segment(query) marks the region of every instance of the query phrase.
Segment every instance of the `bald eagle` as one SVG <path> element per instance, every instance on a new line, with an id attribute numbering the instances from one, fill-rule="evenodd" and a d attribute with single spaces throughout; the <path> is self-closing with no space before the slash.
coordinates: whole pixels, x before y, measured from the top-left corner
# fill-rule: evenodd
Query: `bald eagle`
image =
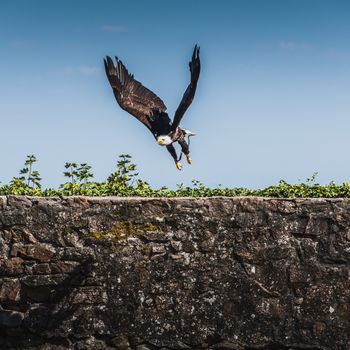
<path id="1" fill-rule="evenodd" d="M 194 97 L 200 72 L 200 61 L 199 54 L 200 48 L 196 45 L 194 48 L 192 58 L 189 64 L 191 77 L 190 82 L 176 111 L 172 122 L 165 110 L 167 109 L 163 101 L 154 93 L 145 87 L 130 74 L 123 64 L 121 60 L 116 57 L 116 65 L 108 55 L 104 60 L 105 71 L 117 101 L 120 107 L 135 117 L 147 127 L 151 132 L 159 145 L 165 146 L 173 158 L 177 169 L 181 170 L 182 166 L 180 162 L 182 153 L 184 153 L 190 165 L 192 162 L 189 149 L 189 142 L 186 142 L 185 137 L 196 135 L 192 132 L 179 127 L 182 118 L 188 108 L 192 102 Z M 178 142 L 181 147 L 181 151 L 179 159 L 173 144 L 174 142 Z"/>

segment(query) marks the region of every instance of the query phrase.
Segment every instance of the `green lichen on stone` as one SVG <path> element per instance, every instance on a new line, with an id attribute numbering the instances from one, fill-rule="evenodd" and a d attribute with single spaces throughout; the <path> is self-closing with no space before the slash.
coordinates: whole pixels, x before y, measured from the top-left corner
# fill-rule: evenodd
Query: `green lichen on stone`
<path id="1" fill-rule="evenodd" d="M 142 234 L 149 232 L 156 232 L 160 234 L 161 230 L 159 226 L 149 222 L 143 223 L 134 223 L 130 221 L 119 221 L 113 225 L 110 229 L 104 231 L 100 231 L 92 232 L 92 236 L 97 239 L 110 238 L 117 241 L 126 239 L 130 237 L 136 237 Z"/>
<path id="2" fill-rule="evenodd" d="M 143 230 L 146 232 L 161 232 L 161 230 L 159 226 L 155 224 L 147 222 L 143 224 Z"/>

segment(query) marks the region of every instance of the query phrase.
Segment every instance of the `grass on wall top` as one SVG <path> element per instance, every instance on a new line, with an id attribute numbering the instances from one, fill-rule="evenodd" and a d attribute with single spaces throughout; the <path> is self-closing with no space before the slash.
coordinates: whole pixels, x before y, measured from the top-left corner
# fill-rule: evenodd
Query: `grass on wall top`
<path id="1" fill-rule="evenodd" d="M 105 181 L 101 182 L 92 181 L 93 177 L 90 166 L 86 163 L 65 163 L 64 177 L 68 180 L 56 189 L 43 189 L 41 185 L 41 179 L 40 174 L 35 168 L 35 164 L 37 160 L 34 155 L 28 155 L 23 168 L 19 171 L 19 176 L 13 177 L 9 184 L 4 185 L 0 185 L 0 195 L 58 196 L 80 195 L 93 196 L 116 196 L 169 197 L 190 197 L 231 196 L 256 196 L 282 198 L 341 198 L 350 197 L 350 184 L 346 182 L 339 185 L 332 182 L 327 185 L 321 185 L 316 183 L 316 173 L 304 182 L 296 184 L 290 184 L 283 180 L 280 180 L 279 184 L 262 189 L 230 188 L 209 188 L 199 181 L 193 179 L 192 186 L 177 185 L 177 190 L 172 190 L 165 187 L 154 189 L 145 181 L 139 179 L 136 169 L 136 165 L 132 163 L 131 156 L 126 154 L 121 154 L 118 159 L 116 169 Z"/>

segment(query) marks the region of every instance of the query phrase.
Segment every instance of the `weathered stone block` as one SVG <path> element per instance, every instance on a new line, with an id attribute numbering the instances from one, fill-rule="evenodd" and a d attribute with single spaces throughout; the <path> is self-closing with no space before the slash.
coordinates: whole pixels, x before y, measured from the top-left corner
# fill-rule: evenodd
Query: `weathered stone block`
<path id="1" fill-rule="evenodd" d="M 103 304 L 107 302 L 107 294 L 104 288 L 102 287 L 92 286 L 88 286 L 86 287 L 81 287 L 76 289 L 72 291 L 72 304 Z"/>
<path id="2" fill-rule="evenodd" d="M 0 302 L 11 303 L 20 301 L 21 284 L 18 278 L 2 278 L 4 279 L 0 279 Z"/>
<path id="3" fill-rule="evenodd" d="M 20 312 L 9 310 L 5 310 L 0 307 L 0 327 L 11 327 L 9 328 L 15 327 L 19 327 L 21 324 L 24 318 L 24 314 Z"/>
<path id="4" fill-rule="evenodd" d="M 348 231 L 350 226 L 350 199 L 317 199 L 219 198 L 98 198 L 80 197 L 60 198 L 0 197 L 0 304 L 0 348 L 29 350 L 58 349 L 153 349 L 231 349 L 235 350 L 260 349 L 269 350 L 286 349 L 344 350 L 350 348 L 350 242 Z"/>
<path id="5" fill-rule="evenodd" d="M 89 337 L 89 338 L 82 340 L 78 341 L 76 345 L 76 349 L 79 350 L 105 350 L 107 347 L 105 343 L 103 341 L 95 339 L 94 337 Z"/>
<path id="6" fill-rule="evenodd" d="M 322 217 L 320 219 L 319 217 L 311 216 L 306 227 L 305 231 L 305 235 L 312 236 L 322 235 L 326 235 L 328 231 L 328 224 L 326 219 Z"/>
<path id="7" fill-rule="evenodd" d="M 17 258 L 4 259 L 0 259 L 0 277 L 15 276 L 21 275 L 23 272 L 24 268 L 23 263 L 23 259 L 16 257 Z"/>
<path id="8" fill-rule="evenodd" d="M 30 258 L 41 261 L 46 262 L 50 261 L 54 255 L 56 251 L 54 248 L 47 244 L 27 244 L 15 243 L 12 248 L 11 251 L 11 256 L 20 256 L 26 258 Z"/>
<path id="9" fill-rule="evenodd" d="M 51 263 L 50 265 L 50 269 L 53 274 L 68 273 L 66 274 L 71 273 L 77 269 L 80 265 L 80 263 L 75 261 L 58 261 L 54 263 Z"/>
<path id="10" fill-rule="evenodd" d="M 42 286 L 55 286 L 64 283 L 65 280 L 68 279 L 68 275 L 64 274 L 57 274 L 53 275 L 31 275 L 21 278 L 21 281 L 24 285 L 29 286 L 39 287 Z"/>
<path id="11" fill-rule="evenodd" d="M 35 264 L 32 268 L 32 273 L 35 274 L 49 274 L 51 273 L 51 269 L 49 264 L 47 263 L 38 263 L 40 264 Z"/>
<path id="12" fill-rule="evenodd" d="M 52 298 L 53 300 L 53 296 L 55 293 L 55 289 L 50 286 L 24 286 L 23 291 L 23 298 L 29 303 L 42 303 L 49 302 Z"/>
<path id="13" fill-rule="evenodd" d="M 6 230 L 2 231 L 0 229 L 0 259 L 7 259 L 9 255 L 10 249 L 10 243 L 12 240 L 12 236 L 10 232 Z M 0 213 L 1 215 L 1 210 Z M 1 220 L 0 223 L 1 225 Z"/>

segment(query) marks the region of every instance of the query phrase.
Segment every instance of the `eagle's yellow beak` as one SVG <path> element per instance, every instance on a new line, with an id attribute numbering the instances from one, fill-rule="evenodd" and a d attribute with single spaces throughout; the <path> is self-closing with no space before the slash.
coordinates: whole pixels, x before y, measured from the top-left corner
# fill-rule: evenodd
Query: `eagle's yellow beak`
<path id="1" fill-rule="evenodd" d="M 162 139 L 157 139 L 157 143 L 160 145 L 163 145 L 164 144 L 164 140 Z"/>

